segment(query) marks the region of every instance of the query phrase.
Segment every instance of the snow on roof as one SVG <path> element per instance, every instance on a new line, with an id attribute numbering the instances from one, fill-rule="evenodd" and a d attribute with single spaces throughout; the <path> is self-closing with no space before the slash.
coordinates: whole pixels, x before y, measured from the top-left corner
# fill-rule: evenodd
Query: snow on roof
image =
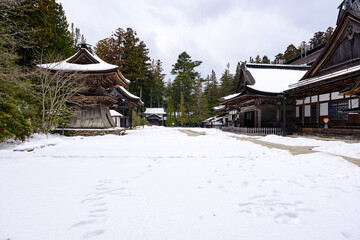
<path id="1" fill-rule="evenodd" d="M 145 112 L 145 114 L 150 114 L 161 115 L 165 115 L 166 113 L 163 108 L 147 108 Z"/>
<path id="2" fill-rule="evenodd" d="M 275 93 L 284 91 L 289 89 L 289 85 L 293 84 L 300 80 L 304 75 L 308 71 L 306 70 L 283 69 L 271 68 L 254 68 L 248 67 L 248 69 L 255 80 L 255 84 L 253 86 L 249 86 L 254 89 L 265 92 L 271 92 Z"/>
<path id="3" fill-rule="evenodd" d="M 119 86 L 119 87 L 123 92 L 125 94 L 129 97 L 137 100 L 141 100 L 140 99 L 139 97 L 134 95 L 128 91 L 122 86 Z"/>
<path id="4" fill-rule="evenodd" d="M 291 89 L 303 86 L 314 83 L 329 79 L 334 77 L 338 77 L 344 75 L 355 72 L 360 70 L 360 65 L 358 65 L 350 68 L 338 71 L 333 73 L 318 77 L 310 78 L 303 80 L 289 86 Z"/>
<path id="5" fill-rule="evenodd" d="M 275 68 L 280 69 L 278 68 L 287 69 L 308 69 L 311 67 L 305 64 L 296 65 L 288 64 L 272 64 L 254 63 L 246 63 L 246 67 L 251 68 Z"/>
<path id="6" fill-rule="evenodd" d="M 120 113 L 114 110 L 110 110 L 110 115 L 113 117 L 122 117 L 124 116 Z"/>
<path id="7" fill-rule="evenodd" d="M 78 52 L 69 58 L 60 62 L 44 64 L 36 65 L 39 67 L 52 70 L 57 70 L 57 71 L 61 70 L 66 71 L 102 71 L 118 69 L 120 67 L 115 65 L 109 64 L 105 62 L 101 59 L 94 53 L 92 53 L 83 47 L 82 50 L 84 50 L 90 55 L 97 61 L 100 63 L 90 64 L 81 64 L 69 63 L 68 61 L 74 57 Z"/>
<path id="8" fill-rule="evenodd" d="M 216 110 L 214 111 L 223 110 L 227 107 L 223 105 L 219 105 L 221 106 L 217 106 L 212 109 Z"/>
<path id="9" fill-rule="evenodd" d="M 240 95 L 240 93 L 236 93 L 236 94 L 229 95 L 222 98 L 220 99 L 223 101 L 229 100 L 236 97 Z"/>

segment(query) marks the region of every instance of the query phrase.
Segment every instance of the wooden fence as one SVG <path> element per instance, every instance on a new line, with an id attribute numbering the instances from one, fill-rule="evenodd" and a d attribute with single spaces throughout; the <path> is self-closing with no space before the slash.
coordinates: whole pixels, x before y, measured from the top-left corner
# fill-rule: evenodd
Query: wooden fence
<path id="1" fill-rule="evenodd" d="M 278 135 L 282 135 L 283 133 L 283 129 L 281 128 L 255 128 L 237 127 L 223 127 L 222 129 L 223 131 L 239 133 L 250 134 L 254 134 L 267 135 L 271 134 Z"/>

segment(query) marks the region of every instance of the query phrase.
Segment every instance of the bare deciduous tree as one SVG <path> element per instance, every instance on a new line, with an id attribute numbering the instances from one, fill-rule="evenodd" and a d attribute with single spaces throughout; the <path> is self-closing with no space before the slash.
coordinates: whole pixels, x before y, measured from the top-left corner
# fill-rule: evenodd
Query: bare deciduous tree
<path id="1" fill-rule="evenodd" d="M 81 94 L 87 91 L 88 87 L 86 83 L 86 75 L 77 72 L 61 71 L 52 71 L 45 68 L 37 67 L 36 74 L 39 80 L 40 96 L 42 111 L 42 130 L 44 133 L 48 133 L 57 126 L 64 124 L 70 120 L 74 111 L 78 110 L 84 100 L 84 96 Z"/>

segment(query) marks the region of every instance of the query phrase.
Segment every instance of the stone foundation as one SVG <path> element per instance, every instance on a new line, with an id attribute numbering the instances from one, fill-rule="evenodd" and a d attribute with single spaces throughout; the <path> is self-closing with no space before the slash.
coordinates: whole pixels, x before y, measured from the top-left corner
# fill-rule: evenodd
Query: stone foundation
<path id="1" fill-rule="evenodd" d="M 351 129 L 341 128 L 302 128 L 301 132 L 302 132 L 303 135 L 311 135 L 325 137 L 333 137 L 343 139 L 360 139 L 360 129 L 356 129 L 352 128 Z"/>

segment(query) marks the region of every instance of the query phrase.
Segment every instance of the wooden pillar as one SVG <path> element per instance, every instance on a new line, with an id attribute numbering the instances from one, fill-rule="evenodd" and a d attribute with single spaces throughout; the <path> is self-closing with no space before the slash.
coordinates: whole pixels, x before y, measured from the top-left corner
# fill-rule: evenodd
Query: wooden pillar
<path id="1" fill-rule="evenodd" d="M 128 126 L 130 128 L 132 128 L 132 110 L 134 109 L 130 108 L 129 109 L 129 119 L 128 117 L 129 121 Z"/>
<path id="2" fill-rule="evenodd" d="M 258 115 L 257 119 L 258 123 L 257 121 L 257 127 L 260 128 L 262 127 L 262 110 L 260 107 L 257 111 L 257 115 Z"/>
<path id="3" fill-rule="evenodd" d="M 281 125 L 281 106 L 279 105 L 277 105 L 277 127 L 280 127 Z"/>

